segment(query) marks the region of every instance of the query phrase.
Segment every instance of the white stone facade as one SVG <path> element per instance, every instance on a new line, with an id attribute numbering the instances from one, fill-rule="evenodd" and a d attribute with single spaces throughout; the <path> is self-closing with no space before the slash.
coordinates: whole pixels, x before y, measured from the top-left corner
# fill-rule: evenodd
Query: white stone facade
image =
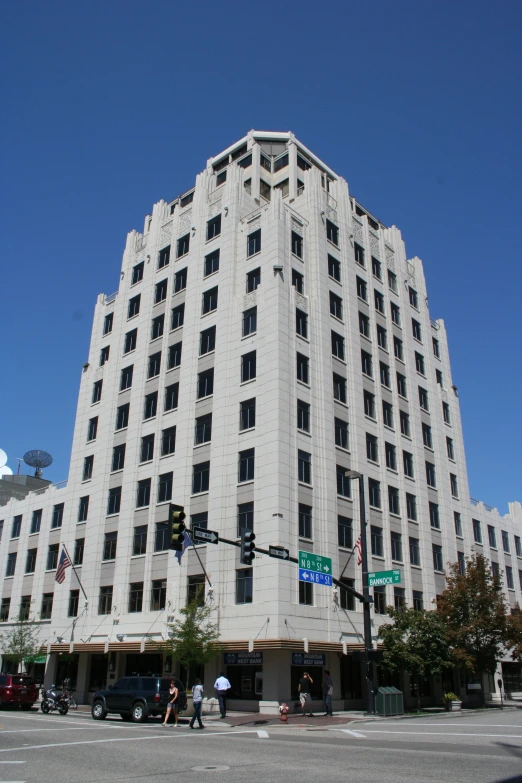
<path id="1" fill-rule="evenodd" d="M 3 531 L 0 547 L 0 569 L 6 572 L 8 553 L 18 552 L 14 575 L 3 580 L 2 599 L 11 598 L 3 628 L 17 615 L 22 596 L 31 596 L 32 617 L 39 618 L 43 593 L 53 593 L 52 618 L 42 621 L 41 635 L 54 665 L 62 649 L 79 656 L 77 691 L 88 698 L 91 655 L 110 654 L 109 682 L 125 672 L 125 652 L 149 651 L 167 634 L 167 623 L 186 603 L 188 578 L 202 573 L 194 552 L 185 553 L 179 565 L 172 551 L 155 551 L 155 526 L 166 519 L 169 500 L 159 502 L 158 476 L 173 472 L 172 501 L 184 506 L 188 516 L 208 512 L 208 526 L 230 540 L 238 537 L 238 504 L 253 503 L 257 546 L 283 545 L 295 556 L 300 548 L 332 557 L 335 576 L 342 573 L 352 549 L 339 546 L 338 515 L 353 520 L 353 545 L 359 533 L 358 488 L 353 485 L 350 498 L 338 494 L 336 467 L 352 468 L 380 484 L 380 507 L 367 508 L 369 525 L 382 529 L 382 557 L 369 558 L 372 571 L 400 568 L 405 601 L 411 605 L 414 591 L 428 609 L 444 588 L 444 573 L 434 569 L 433 544 L 440 547 L 443 566 L 476 548 L 513 575 L 513 587 L 505 590 L 511 605 L 522 602 L 521 504 L 512 502 L 508 516 L 470 501 L 458 396 L 452 378 L 444 321 L 430 319 L 421 259 L 408 259 L 399 229 L 385 227 L 358 205 L 345 182 L 288 133 L 252 133 L 209 162 L 189 193 L 171 203 L 157 202 L 141 233 L 128 234 L 117 294 L 97 297 L 88 363 L 82 371 L 68 486 L 55 486 L 0 507 Z M 362 610 L 344 610 L 330 587 L 314 586 L 313 605 L 300 604 L 296 565 L 259 555 L 253 564 L 252 603 L 235 603 L 239 550 L 222 544 L 198 549 L 213 585 L 212 603 L 226 649 L 263 651 L 264 707 L 290 697 L 291 651 L 303 651 L 305 638 L 333 672 L 343 703 L 358 704 L 358 688 L 340 687 L 340 654 L 362 646 Z M 49 545 L 64 542 L 73 557 L 77 538 L 86 540 L 80 575 L 89 600 L 87 608 L 80 594 L 78 619 L 68 616 L 70 592 L 79 586 L 70 567 L 63 586 L 55 582 L 55 569 L 45 570 Z M 239 452 L 255 449 L 254 478 L 238 482 Z M 208 491 L 193 493 L 193 465 L 210 462 Z M 195 419 L 212 413 L 211 441 L 195 446 Z M 152 581 L 166 580 L 165 609 L 150 611 Z M 240 430 L 240 402 L 255 398 L 255 426 Z M 299 537 L 299 503 L 311 507 L 311 536 Z M 129 584 L 143 583 L 142 611 L 129 612 Z M 213 393 L 198 399 L 198 374 L 213 368 Z M 255 378 L 241 382 L 242 355 L 256 351 Z M 311 456 L 311 482 L 299 482 L 298 450 Z M 150 504 L 136 509 L 138 481 L 151 479 Z M 215 349 L 200 355 L 201 332 L 215 326 Z M 257 329 L 243 337 L 243 312 L 257 307 Z M 297 427 L 297 400 L 309 405 L 309 432 Z M 100 587 L 113 587 L 110 614 L 99 614 Z M 146 553 L 135 555 L 135 527 L 147 525 Z M 162 432 L 175 426 L 175 452 L 162 455 Z M 117 531 L 116 557 L 103 561 L 105 536 Z M 344 573 L 361 591 L 361 574 L 354 555 Z M 110 489 L 122 487 L 119 513 L 107 514 Z M 335 418 L 348 426 L 348 447 L 336 445 Z M 165 389 L 179 383 L 177 406 L 165 412 Z M 346 402 L 334 399 L 333 374 L 346 381 Z M 308 384 L 297 379 L 297 354 L 308 358 Z M 123 470 L 112 470 L 114 446 L 126 445 Z M 145 397 L 158 391 L 156 414 L 144 420 Z M 203 314 L 204 294 L 217 286 L 217 307 Z M 154 434 L 153 456 L 142 463 L 142 438 Z M 219 249 L 219 269 L 205 276 L 205 258 Z M 260 230 L 261 250 L 247 256 L 248 236 Z M 64 503 L 62 527 L 50 529 L 54 505 Z M 184 303 L 184 325 L 171 330 L 172 311 Z M 399 534 L 403 559 L 392 561 L 391 533 Z M 117 410 L 129 403 L 128 424 L 116 431 Z M 28 549 L 38 549 L 35 573 L 25 574 Z M 169 347 L 181 343 L 181 360 L 168 369 Z M 296 334 L 296 308 L 306 317 L 307 337 Z M 390 514 L 389 486 L 398 490 L 399 513 Z M 343 344 L 344 358 L 332 356 L 332 330 Z M 165 315 L 163 334 L 152 340 L 153 319 Z M 373 378 L 362 372 L 361 350 L 371 356 Z M 377 460 L 367 458 L 367 435 L 377 439 Z M 260 284 L 248 293 L 247 274 L 259 268 Z M 208 240 L 208 221 L 220 216 L 220 233 Z M 31 534 L 32 513 L 42 508 L 41 531 Z M 419 566 L 410 564 L 410 538 L 418 541 Z M 149 378 L 149 357 L 161 352 L 159 371 Z M 408 519 L 406 494 L 416 497 L 416 520 Z M 137 329 L 136 347 L 124 354 L 126 334 Z M 133 366 L 131 387 L 121 391 L 123 369 Z M 428 486 L 425 462 L 435 465 L 436 488 Z M 383 402 L 392 405 L 393 426 L 383 423 Z M 366 415 L 364 392 L 374 395 L 374 416 Z M 89 497 L 87 519 L 79 522 L 80 498 Z M 13 517 L 23 515 L 19 537 L 11 538 Z M 400 410 L 409 414 L 409 434 L 401 434 Z M 473 518 L 481 523 L 482 547 L 474 541 Z M 403 451 L 411 455 L 413 478 L 405 475 Z M 431 524 L 429 503 L 438 506 L 439 529 Z M 175 291 L 175 278 L 186 268 L 186 287 Z M 180 238 L 189 237 L 188 252 L 176 257 Z M 92 477 L 84 480 L 85 457 L 93 457 Z M 88 442 L 89 421 L 98 417 L 96 437 Z M 170 246 L 170 261 L 159 269 L 161 251 Z M 139 295 L 139 312 L 129 318 L 130 301 Z M 101 400 L 93 403 L 94 384 L 102 380 Z M 488 524 L 496 530 L 496 549 L 489 546 Z M 406 395 L 399 395 L 397 373 L 405 377 Z M 461 516 L 462 536 L 456 536 L 454 512 Z M 419 386 L 427 394 L 427 410 L 421 409 Z M 394 337 L 402 343 L 402 359 L 395 356 Z M 503 551 L 502 530 L 507 533 L 510 553 Z M 133 284 L 138 264 L 143 264 L 143 277 Z M 106 317 L 112 313 L 112 328 L 104 335 Z M 155 301 L 164 280 L 167 296 Z M 101 367 L 99 358 L 107 347 L 110 355 Z M 387 587 L 386 603 L 394 603 L 392 588 Z M 392 308 L 399 308 L 398 325 L 392 321 Z M 375 635 L 383 617 L 373 617 Z M 457 491 L 451 489 L 450 473 L 456 477 Z M 209 678 L 222 664 L 208 667 Z"/>

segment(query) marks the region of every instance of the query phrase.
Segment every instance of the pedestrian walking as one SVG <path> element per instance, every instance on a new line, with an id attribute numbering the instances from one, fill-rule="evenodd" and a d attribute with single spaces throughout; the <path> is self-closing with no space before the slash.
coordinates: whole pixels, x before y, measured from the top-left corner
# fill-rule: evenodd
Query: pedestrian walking
<path id="1" fill-rule="evenodd" d="M 178 701 L 179 691 L 174 682 L 175 681 L 170 681 L 169 688 L 169 692 L 167 708 L 165 718 L 162 726 L 166 726 L 171 712 L 173 712 L 174 718 L 174 727 L 178 727 Z"/>
<path id="2" fill-rule="evenodd" d="M 313 681 L 308 672 L 304 672 L 303 677 L 299 681 L 298 689 L 303 716 L 307 715 L 305 710 L 309 709 L 309 716 L 313 718 L 311 696 L 311 685 L 313 685 Z"/>
<path id="3" fill-rule="evenodd" d="M 325 703 L 326 711 L 325 715 L 329 716 L 333 716 L 332 707 L 333 685 L 332 679 L 330 675 L 330 671 L 325 669 L 324 671 L 323 690 L 324 699 Z"/>
<path id="4" fill-rule="evenodd" d="M 217 692 L 218 699 L 221 716 L 223 720 L 226 716 L 226 699 L 227 693 L 231 688 L 229 680 L 225 677 L 224 672 L 221 672 L 214 685 L 214 687 Z"/>
<path id="5" fill-rule="evenodd" d="M 200 679 L 198 678 L 192 688 L 194 712 L 192 719 L 189 725 L 191 729 L 194 729 L 194 724 L 197 718 L 200 730 L 205 728 L 202 722 L 201 717 L 202 701 L 204 689 Z"/>

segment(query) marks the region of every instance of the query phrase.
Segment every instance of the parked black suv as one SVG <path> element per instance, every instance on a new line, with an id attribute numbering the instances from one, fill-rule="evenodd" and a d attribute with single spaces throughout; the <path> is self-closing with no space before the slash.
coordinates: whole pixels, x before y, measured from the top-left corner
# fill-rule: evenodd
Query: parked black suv
<path id="1" fill-rule="evenodd" d="M 157 676 L 130 676 L 119 680 L 113 686 L 106 690 L 96 692 L 93 697 L 91 713 L 94 720 L 103 720 L 108 713 L 120 713 L 122 720 L 132 720 L 136 722 L 146 721 L 149 716 L 165 715 L 169 694 L 169 684 L 173 680 L 179 691 L 178 706 L 180 711 L 185 710 L 187 705 L 185 688 L 182 682 L 173 676 L 168 678 Z"/>

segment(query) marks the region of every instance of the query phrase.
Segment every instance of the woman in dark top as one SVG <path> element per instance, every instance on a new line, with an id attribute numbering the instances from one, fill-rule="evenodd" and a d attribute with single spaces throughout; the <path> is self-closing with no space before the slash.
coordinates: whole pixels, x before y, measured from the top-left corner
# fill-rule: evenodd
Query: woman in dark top
<path id="1" fill-rule="evenodd" d="M 171 712 L 172 710 L 174 714 L 174 727 L 178 727 L 178 697 L 179 693 L 178 689 L 173 681 L 171 681 L 169 687 L 169 693 L 167 709 L 164 721 L 162 726 L 166 726 Z"/>

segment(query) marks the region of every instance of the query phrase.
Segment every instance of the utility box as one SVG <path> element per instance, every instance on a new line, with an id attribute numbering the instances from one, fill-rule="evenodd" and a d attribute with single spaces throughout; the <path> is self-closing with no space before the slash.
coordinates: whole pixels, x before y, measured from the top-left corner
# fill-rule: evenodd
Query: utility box
<path id="1" fill-rule="evenodd" d="M 383 686 L 378 689 L 376 696 L 376 710 L 379 715 L 386 716 L 400 715 L 404 714 L 403 693 L 399 690 L 392 686 Z"/>

